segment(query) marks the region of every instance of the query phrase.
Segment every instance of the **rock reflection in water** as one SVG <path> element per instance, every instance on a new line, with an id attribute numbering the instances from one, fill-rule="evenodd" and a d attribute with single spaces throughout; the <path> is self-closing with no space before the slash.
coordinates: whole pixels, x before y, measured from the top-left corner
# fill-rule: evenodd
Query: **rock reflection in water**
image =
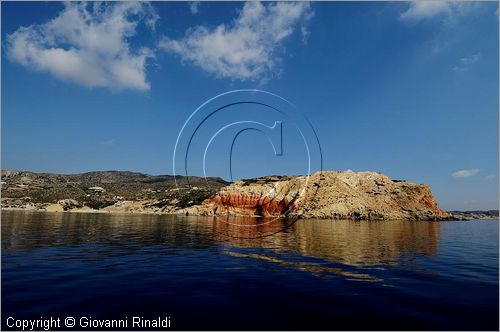
<path id="1" fill-rule="evenodd" d="M 287 230 L 289 227 L 293 227 L 295 223 L 295 220 L 290 220 L 277 218 L 255 217 L 222 217 L 206 217 L 206 220 L 212 223 L 214 232 L 225 236 L 237 239 L 244 239 L 255 240 L 259 238 L 268 237 Z"/>
<path id="2" fill-rule="evenodd" d="M 399 263 L 404 257 L 427 256 L 433 255 L 437 252 L 439 229 L 439 222 L 399 221 L 377 221 L 373 222 L 353 221 L 336 221 L 310 220 L 306 223 L 297 223 L 296 230 L 298 246 L 297 250 L 303 254 L 318 257 L 351 265 L 385 265 Z"/>
<path id="3" fill-rule="evenodd" d="M 235 245 L 241 247 L 270 246 L 284 250 L 296 251 L 304 255 L 326 259 L 351 265 L 368 265 L 391 264 L 408 254 L 412 256 L 430 256 L 435 254 L 437 250 L 439 229 L 439 222 L 391 221 L 315 220 L 317 219 L 300 220 L 293 224 L 289 221 L 260 218 L 234 218 L 230 221 L 225 218 L 212 218 L 213 232 L 228 236 Z M 275 234 L 269 238 L 258 238 L 269 234 Z"/>
<path id="4" fill-rule="evenodd" d="M 232 220 L 230 224 L 227 219 L 214 218 L 212 222 L 215 232 L 229 236 L 234 247 L 249 248 L 261 247 L 273 249 L 268 255 L 227 251 L 230 256 L 253 258 L 276 263 L 280 265 L 307 271 L 317 274 L 337 274 L 360 280 L 382 281 L 367 274 L 365 270 L 354 269 L 351 267 L 374 267 L 382 268 L 389 265 L 405 264 L 419 256 L 432 256 L 437 252 L 439 228 L 438 222 L 386 221 L 319 220 L 300 220 L 288 227 L 291 221 L 266 219 L 242 218 L 238 221 Z M 321 262 L 303 261 L 289 255 L 296 252 L 302 256 L 321 259 L 333 264 L 328 265 Z M 274 234 L 270 237 L 258 238 L 263 234 Z M 283 232 L 279 231 L 285 228 Z"/>
<path id="5" fill-rule="evenodd" d="M 440 223 L 434 222 L 322 220 L 300 220 L 294 223 L 290 220 L 258 218 L 191 217 L 168 215 L 138 215 L 18 212 L 3 212 L 6 221 L 2 223 L 2 249 L 25 249 L 50 246 L 70 246 L 90 244 L 106 244 L 121 249 L 113 251 L 124 253 L 141 250 L 148 245 L 161 245 L 166 251 L 181 248 L 223 250 L 230 256 L 258 259 L 288 267 L 315 273 L 338 274 L 362 280 L 376 279 L 369 276 L 363 267 L 381 268 L 385 266 L 405 264 L 420 256 L 433 256 L 437 250 Z M 91 253 L 90 257 L 97 258 L 114 253 L 105 249 Z"/>

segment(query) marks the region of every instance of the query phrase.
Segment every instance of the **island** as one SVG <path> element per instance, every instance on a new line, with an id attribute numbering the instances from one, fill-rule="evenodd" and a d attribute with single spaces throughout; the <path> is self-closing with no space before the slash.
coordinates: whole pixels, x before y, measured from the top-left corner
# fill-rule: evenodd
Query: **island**
<path id="1" fill-rule="evenodd" d="M 78 174 L 58 174 L 17 171 L 1 171 L 2 198 L 1 203 L 2 209 L 17 209 L 37 211 L 62 212 L 142 213 L 216 216 L 239 216 L 371 220 L 430 220 L 434 221 L 468 219 L 466 214 L 455 211 L 449 213 L 440 208 L 427 185 L 392 179 L 378 172 L 356 172 L 348 171 L 321 171 L 308 176 L 269 176 L 251 179 L 244 179 L 229 183 L 220 178 L 187 177 L 167 175 L 149 175 L 135 172 L 119 171 L 103 171 Z"/>

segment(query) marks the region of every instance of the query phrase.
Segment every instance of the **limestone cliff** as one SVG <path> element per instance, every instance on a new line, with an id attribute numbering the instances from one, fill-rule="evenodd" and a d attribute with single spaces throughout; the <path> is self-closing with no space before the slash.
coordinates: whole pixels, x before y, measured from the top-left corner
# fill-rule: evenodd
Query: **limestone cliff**
<path id="1" fill-rule="evenodd" d="M 241 180 L 220 189 L 215 196 L 206 200 L 200 205 L 190 207 L 180 211 L 188 214 L 199 215 L 244 215 L 277 216 L 285 214 L 301 218 L 322 218 L 372 220 L 448 220 L 453 219 L 451 215 L 439 208 L 428 186 L 397 180 L 393 180 L 382 174 L 374 172 L 347 172 L 325 171 L 316 173 L 308 177 L 304 176 L 290 177 L 271 176 L 248 180 Z"/>

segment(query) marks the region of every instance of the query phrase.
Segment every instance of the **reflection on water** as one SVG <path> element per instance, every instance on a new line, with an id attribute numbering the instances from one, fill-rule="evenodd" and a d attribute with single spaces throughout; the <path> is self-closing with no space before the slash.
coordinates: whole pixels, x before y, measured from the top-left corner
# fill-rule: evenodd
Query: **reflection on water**
<path id="1" fill-rule="evenodd" d="M 136 315 L 153 318 L 169 314 L 176 330 L 239 329 L 341 330 L 356 329 L 498 329 L 498 221 L 445 222 L 300 220 L 294 223 L 289 221 L 247 218 L 230 218 L 112 214 L 48 213 L 15 211 L 2 211 L 2 317 L 37 318 L 41 316 L 90 316 L 105 319 Z M 272 236 L 258 237 L 282 230 Z"/>
<path id="2" fill-rule="evenodd" d="M 336 221 L 325 222 L 313 220 L 309 223 L 301 223 L 297 225 L 297 232 L 299 240 L 299 251 L 305 254 L 329 259 L 351 265 L 382 265 L 393 264 L 406 254 L 431 256 L 437 252 L 439 229 L 439 223 L 431 222 L 386 221 L 365 223 L 353 221 L 340 222 Z"/>
<path id="3" fill-rule="evenodd" d="M 386 221 L 369 222 L 346 220 L 300 220 L 296 222 L 284 220 L 245 218 L 233 218 L 229 224 L 225 218 L 212 218 L 213 232 L 230 237 L 233 246 L 244 248 L 265 247 L 273 249 L 277 252 L 283 251 L 299 253 L 304 256 L 313 257 L 351 266 L 378 266 L 400 264 L 416 256 L 430 256 L 436 253 L 438 244 L 439 224 L 434 222 Z M 356 273 L 344 270 L 339 267 L 326 267 L 314 262 L 288 261 L 279 258 L 262 255 L 227 252 L 234 256 L 266 260 L 283 266 L 294 267 L 300 270 L 312 272 L 316 274 L 327 273 L 339 274 L 343 276 L 361 280 L 382 281 L 365 273 Z M 260 234 L 274 234 L 269 237 L 259 238 Z M 238 227 L 238 223 L 245 226 Z M 256 227 L 247 227 L 252 224 Z"/>
<path id="4" fill-rule="evenodd" d="M 343 266 L 363 267 L 370 266 L 382 267 L 388 265 L 403 264 L 407 256 L 410 260 L 420 256 L 433 256 L 437 250 L 440 224 L 435 222 L 385 221 L 374 222 L 341 220 L 300 220 L 296 222 L 261 218 L 238 218 L 198 217 L 142 215 L 58 213 L 43 213 L 21 212 L 23 216 L 14 222 L 7 217 L 2 228 L 2 249 L 29 249 L 46 246 L 74 246 L 87 243 L 107 243 L 113 246 L 123 246 L 129 250 L 141 250 L 148 245 L 165 245 L 171 247 L 191 247 L 199 249 L 216 245 L 223 245 L 225 253 L 234 257 L 257 259 L 316 274 L 337 274 L 356 279 L 378 281 L 382 279 L 373 277 L 364 272 L 346 271 Z M 321 262 L 299 260 L 300 256 L 321 259 Z M 97 259 L 99 254 L 108 255 L 114 252 L 93 252 L 92 258 Z M 338 265 L 325 267 L 323 260 Z M 264 252 L 253 252 L 258 248 L 268 249 Z M 236 250 L 245 248 L 253 250 L 249 252 Z M 263 234 L 275 234 L 272 236 L 258 237 Z"/>

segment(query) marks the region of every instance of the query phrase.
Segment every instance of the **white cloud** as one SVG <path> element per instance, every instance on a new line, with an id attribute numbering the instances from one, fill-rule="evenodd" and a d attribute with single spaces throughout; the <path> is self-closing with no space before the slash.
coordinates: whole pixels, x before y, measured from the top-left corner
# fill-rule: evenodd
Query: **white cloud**
<path id="1" fill-rule="evenodd" d="M 115 142 L 115 139 L 108 139 L 106 140 L 100 141 L 99 144 L 103 146 L 113 146 Z"/>
<path id="2" fill-rule="evenodd" d="M 283 43 L 294 32 L 296 27 L 300 28 L 312 17 L 313 13 L 308 2 L 284 2 L 270 3 L 265 5 L 258 2 L 247 2 L 235 20 L 229 24 L 223 24 L 213 28 L 198 26 L 187 31 L 185 37 L 179 40 L 175 40 L 165 37 L 160 43 L 160 48 L 180 56 L 182 61 L 199 67 L 219 78 L 223 77 L 245 81 L 264 80 L 275 74 L 279 74 L 281 60 L 278 54 L 284 50 Z"/>
<path id="3" fill-rule="evenodd" d="M 479 169 L 471 169 L 469 170 L 460 170 L 453 173 L 452 176 L 455 178 L 471 177 L 476 175 L 479 173 Z"/>
<path id="4" fill-rule="evenodd" d="M 483 178 L 487 181 L 490 181 L 494 179 L 496 176 L 497 175 L 491 174 L 488 175 Z"/>
<path id="5" fill-rule="evenodd" d="M 311 33 L 307 28 L 306 26 L 302 26 L 301 28 L 302 42 L 305 44 L 307 44 L 309 37 Z"/>
<path id="6" fill-rule="evenodd" d="M 414 1 L 410 3 L 410 4 L 408 9 L 400 15 L 400 19 L 404 21 L 413 22 L 417 22 L 426 19 L 438 16 L 444 14 L 449 14 L 453 11 L 450 3 L 443 1 Z"/>
<path id="7" fill-rule="evenodd" d="M 405 11 L 400 14 L 400 20 L 407 22 L 416 23 L 425 20 L 439 17 L 451 21 L 457 17 L 463 16 L 484 7 L 479 1 L 445 1 L 437 0 L 439 1 L 417 0 L 409 3 L 409 7 Z"/>
<path id="8" fill-rule="evenodd" d="M 470 65 L 475 63 L 480 60 L 481 55 L 480 53 L 476 53 L 476 54 L 466 57 L 460 59 L 460 62 L 464 65 Z"/>
<path id="9" fill-rule="evenodd" d="M 148 90 L 150 86 L 146 79 L 146 61 L 154 55 L 148 48 L 141 48 L 134 53 L 128 39 L 135 35 L 137 26 L 141 23 L 145 24 L 149 29 L 154 29 L 155 23 L 158 17 L 150 4 L 135 2 L 122 2 L 114 4 L 92 3 L 79 3 L 69 2 L 64 4 L 64 9 L 53 19 L 44 24 L 21 27 L 13 33 L 7 36 L 7 54 L 10 60 L 34 70 L 48 72 L 60 80 L 69 81 L 89 87 L 104 87 L 118 90 L 128 88 L 142 90 Z"/>
<path id="10" fill-rule="evenodd" d="M 465 71 L 471 66 L 479 61 L 481 57 L 481 53 L 477 53 L 472 55 L 471 55 L 460 59 L 458 64 L 453 67 L 454 72 L 463 72 Z"/>
<path id="11" fill-rule="evenodd" d="M 200 1 L 191 1 L 193 2 L 189 2 L 189 6 L 190 12 L 194 15 L 198 13 L 199 11 Z"/>

